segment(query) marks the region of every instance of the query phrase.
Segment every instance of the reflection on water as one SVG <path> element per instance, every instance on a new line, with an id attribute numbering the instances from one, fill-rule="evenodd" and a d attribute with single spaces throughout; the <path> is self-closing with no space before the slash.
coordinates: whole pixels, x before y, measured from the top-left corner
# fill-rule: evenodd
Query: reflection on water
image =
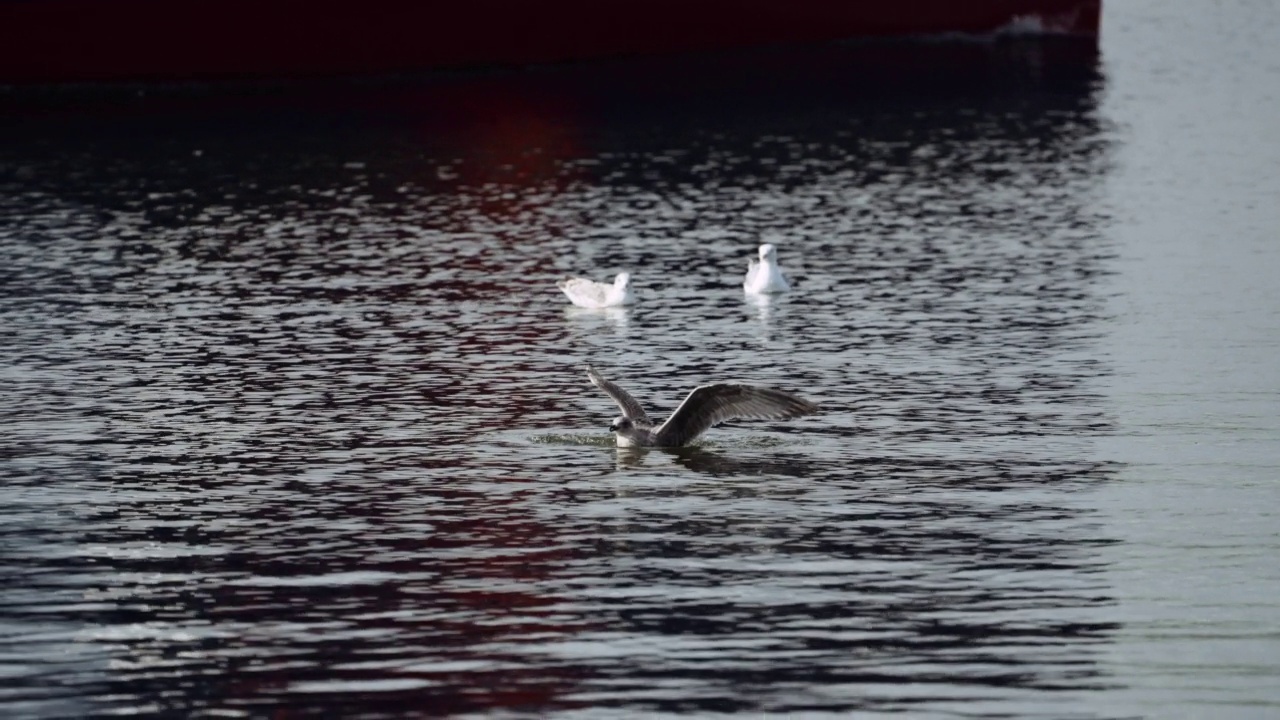
<path id="1" fill-rule="evenodd" d="M 1025 54 L 1081 53 L 1074 44 L 935 46 L 919 68 L 896 46 L 801 54 L 735 55 L 670 84 L 669 61 L 618 65 L 611 85 L 597 68 L 568 68 L 348 89 L 327 103 L 300 90 L 292 106 L 267 91 L 238 109 L 177 88 L 152 116 L 120 113 L 83 123 L 49 101 L 17 127 L 0 198 L 5 386 L 0 660 L 7 680 L 0 701 L 17 714 L 435 715 L 492 710 L 590 716 L 602 710 L 680 712 L 868 710 L 1063 716 L 1065 701 L 1113 684 L 1097 660 L 1115 630 L 1097 548 L 1108 543 L 1079 497 L 1113 477 L 1090 443 L 1111 428 L 1096 391 L 1108 367 L 1095 348 L 1104 318 L 1097 286 L 1111 258 L 1090 202 L 1107 162 L 1092 62 L 1032 71 Z M 615 410 L 584 378 L 588 360 L 610 367 L 661 417 L 698 383 L 733 377 L 797 392 L 822 404 L 823 414 L 785 423 L 739 423 L 712 431 L 702 447 L 631 454 L 614 449 L 604 429 Z M 589 269 L 633 271 L 638 304 L 601 312 L 566 307 L 553 281 Z M 761 239 L 776 243 L 796 291 L 781 298 L 743 299 L 740 278 Z M 742 93 L 747 69 L 765 90 Z"/>
<path id="2" fill-rule="evenodd" d="M 584 338 L 611 333 L 625 337 L 625 332 L 628 326 L 630 309 L 626 307 L 584 308 L 568 305 L 563 312 L 572 335 Z"/>

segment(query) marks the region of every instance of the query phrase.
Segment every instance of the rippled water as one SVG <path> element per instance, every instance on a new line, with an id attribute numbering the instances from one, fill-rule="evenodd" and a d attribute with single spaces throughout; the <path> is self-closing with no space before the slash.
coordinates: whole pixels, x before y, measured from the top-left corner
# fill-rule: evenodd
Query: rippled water
<path id="1" fill-rule="evenodd" d="M 55 97 L 29 102 L 6 149 L 0 196 L 0 322 L 4 375 L 0 534 L 0 705 L 13 717 L 83 717 L 121 712 L 174 717 L 515 715 L 596 717 L 675 713 L 1097 717 L 1195 715 L 1172 701 L 1251 718 L 1276 708 L 1274 524 L 1258 503 L 1275 500 L 1276 396 L 1265 362 L 1234 369 L 1237 396 L 1207 386 L 1170 396 L 1159 389 L 1188 366 L 1164 364 L 1166 318 L 1202 318 L 1180 346 L 1211 348 L 1223 332 L 1207 300 L 1179 313 L 1157 289 L 1178 286 L 1149 223 L 1191 205 L 1141 164 L 1177 166 L 1139 122 L 1162 68 L 1146 44 L 1172 33 L 1166 9 L 1133 5 L 1110 15 L 1102 60 L 1059 43 L 915 47 L 945 73 L 904 71 L 899 47 L 715 58 L 697 73 L 663 62 L 455 77 L 386 85 L 257 91 L 237 105 L 180 88 L 151 99 L 104 93 L 87 119 Z M 605 429 L 617 410 L 584 377 L 589 360 L 664 416 L 696 384 L 729 377 L 794 391 L 822 405 L 822 414 L 796 421 L 730 423 L 689 449 L 618 452 Z M 625 310 L 569 308 L 553 282 L 568 272 L 602 279 L 631 270 L 639 301 Z M 747 260 L 761 241 L 775 242 L 796 292 L 766 301 L 745 300 L 739 287 Z M 1168 424 L 1167 407 L 1206 407 L 1239 418 L 1239 401 L 1252 407 L 1253 431 Z M 1266 357 L 1280 338 L 1272 306 L 1235 356 Z M 1268 207 L 1249 199 L 1230 222 L 1252 243 L 1266 240 Z M 1232 280 L 1208 267 L 1207 287 L 1265 289 L 1263 269 Z M 1209 537 L 1226 512 L 1239 524 L 1226 564 Z M 1227 567 L 1253 579 L 1187 593 L 1181 584 L 1212 585 Z M 1259 243 L 1244 255 L 1272 269 L 1278 253 Z M 1196 444 L 1200 471 L 1179 474 Z"/>

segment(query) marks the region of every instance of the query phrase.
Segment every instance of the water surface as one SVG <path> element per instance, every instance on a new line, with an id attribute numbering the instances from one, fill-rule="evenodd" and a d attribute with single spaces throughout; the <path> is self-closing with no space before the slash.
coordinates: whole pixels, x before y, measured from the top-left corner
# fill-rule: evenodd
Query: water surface
<path id="1" fill-rule="evenodd" d="M 1276 704 L 1276 399 L 1275 191 L 1280 139 L 1258 118 L 1277 104 L 1257 2 L 1194 24 L 1163 4 L 1109 4 L 1101 57 L 1069 43 L 1000 43 L 915 48 L 947 73 L 914 72 L 897 47 L 738 55 L 689 66 L 658 61 L 310 88 L 255 88 L 235 102 L 180 87 L 147 99 L 119 93 L 22 99 L 0 184 L 0 299 L 4 371 L 0 561 L 0 702 L 12 717 L 88 717 L 120 713 L 173 717 L 738 714 L 1077 717 L 1265 716 Z M 792 422 L 732 422 L 682 451 L 618 452 L 605 430 L 616 409 L 584 376 L 588 360 L 663 416 L 696 384 L 732 378 L 794 391 L 822 405 L 822 414 Z M 567 272 L 603 279 L 629 269 L 640 301 L 625 310 L 571 309 L 553 286 Z M 774 242 L 796 292 L 762 302 L 743 298 L 740 279 L 759 242 Z M 1230 84 L 1199 61 L 1227 47 L 1242 60 Z M 1218 119 L 1229 103 L 1253 103 L 1223 133 Z M 1201 29 L 1170 53 L 1168 40 Z"/>

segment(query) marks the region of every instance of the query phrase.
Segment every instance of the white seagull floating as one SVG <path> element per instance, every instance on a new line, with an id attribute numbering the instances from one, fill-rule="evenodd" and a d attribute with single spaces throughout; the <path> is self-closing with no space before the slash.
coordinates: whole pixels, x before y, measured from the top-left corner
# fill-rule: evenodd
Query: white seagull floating
<path id="1" fill-rule="evenodd" d="M 732 419 L 787 419 L 815 413 L 819 409 L 817 405 L 782 391 L 740 384 L 718 383 L 696 387 L 661 426 L 655 427 L 638 401 L 616 384 L 604 378 L 589 364 L 586 371 L 591 382 L 610 396 L 624 413 L 613 420 L 610 429 L 615 435 L 619 447 L 679 447 L 691 441 L 710 428 Z"/>
<path id="2" fill-rule="evenodd" d="M 791 288 L 783 275 L 777 261 L 775 245 L 769 244 L 764 244 L 759 247 L 759 262 L 753 260 L 749 262 L 749 267 L 743 285 L 745 292 L 751 294 L 760 294 L 786 292 Z"/>
<path id="3" fill-rule="evenodd" d="M 612 284 L 601 283 L 583 278 L 573 277 L 562 279 L 556 283 L 574 305 L 586 308 L 602 308 L 619 306 L 631 303 L 634 299 L 630 286 L 630 273 L 622 272 L 617 275 Z"/>

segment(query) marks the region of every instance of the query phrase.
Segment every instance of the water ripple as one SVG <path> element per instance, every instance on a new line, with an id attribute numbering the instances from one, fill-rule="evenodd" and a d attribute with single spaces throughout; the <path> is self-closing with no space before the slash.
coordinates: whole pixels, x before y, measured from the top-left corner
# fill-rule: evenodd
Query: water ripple
<path id="1" fill-rule="evenodd" d="M 648 115 L 454 126 L 423 110 L 402 124 L 305 123 L 286 132 L 261 119 L 233 133 L 183 114 L 143 141 L 114 130 L 27 129 L 31 144 L 7 150 L 13 172 L 0 193 L 4 392 L 0 621 L 0 701 L 16 714 L 92 716 L 120 712 L 167 716 L 536 714 L 875 711 L 1063 716 L 1061 704 L 1030 699 L 1034 690 L 1075 696 L 1113 683 L 1098 661 L 1119 627 L 1101 611 L 1114 603 L 1099 550 L 1111 542 L 1081 499 L 1115 475 L 1092 445 L 1114 428 L 1098 393 L 1109 366 L 1097 347 L 1107 317 L 1100 285 L 1114 259 L 1090 200 L 1108 158 L 1089 83 L 1064 92 L 990 93 L 975 103 L 944 92 L 811 96 L 790 114 L 695 107 L 659 133 Z M 697 383 L 732 377 L 793 390 L 820 403 L 822 414 L 789 423 L 734 423 L 679 451 L 618 452 L 604 429 L 615 410 L 584 378 L 583 363 L 594 361 L 664 415 Z M 568 272 L 604 277 L 623 268 L 634 272 L 639 303 L 603 313 L 566 309 L 553 281 Z M 752 302 L 739 291 L 746 262 L 760 241 L 776 242 L 797 292 Z"/>

